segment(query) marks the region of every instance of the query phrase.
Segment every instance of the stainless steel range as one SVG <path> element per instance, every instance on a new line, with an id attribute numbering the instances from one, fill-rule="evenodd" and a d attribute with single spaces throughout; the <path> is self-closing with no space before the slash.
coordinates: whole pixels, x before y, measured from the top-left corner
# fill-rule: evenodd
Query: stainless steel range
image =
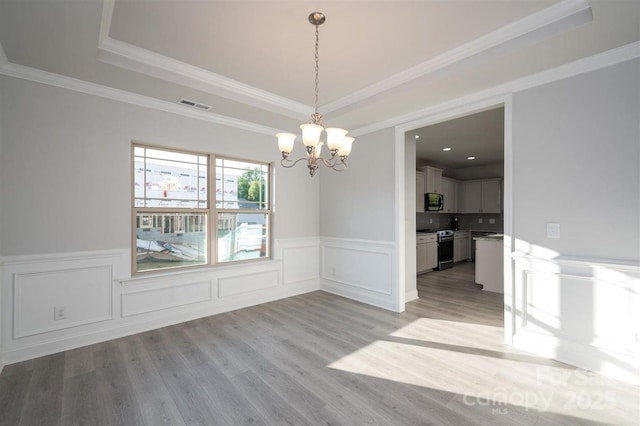
<path id="1" fill-rule="evenodd" d="M 438 241 L 438 270 L 448 269 L 452 267 L 454 262 L 454 246 L 453 248 L 454 240 L 454 231 L 450 230 L 437 231 Z"/>

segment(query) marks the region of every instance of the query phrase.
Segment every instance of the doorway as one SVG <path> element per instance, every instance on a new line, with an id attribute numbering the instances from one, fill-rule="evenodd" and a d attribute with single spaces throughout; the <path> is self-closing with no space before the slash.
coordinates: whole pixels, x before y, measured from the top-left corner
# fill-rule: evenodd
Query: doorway
<path id="1" fill-rule="evenodd" d="M 504 160 L 503 177 L 503 227 L 504 317 L 505 343 L 512 344 L 515 318 L 513 283 L 513 270 L 511 256 L 513 244 L 512 238 L 512 156 L 511 145 L 512 111 L 511 96 L 507 95 L 475 102 L 426 111 L 422 118 L 396 127 L 395 143 L 396 173 L 395 185 L 396 195 L 396 223 L 397 267 L 399 289 L 397 311 L 403 311 L 407 298 L 416 287 L 416 253 L 415 188 L 411 182 L 415 182 L 415 130 L 467 116 L 500 108 L 504 108 L 504 137 L 503 156 Z"/>

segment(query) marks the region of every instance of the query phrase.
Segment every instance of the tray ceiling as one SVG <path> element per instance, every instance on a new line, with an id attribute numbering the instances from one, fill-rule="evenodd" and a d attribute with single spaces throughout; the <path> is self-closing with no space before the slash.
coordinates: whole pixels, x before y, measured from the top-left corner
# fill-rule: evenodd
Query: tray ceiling
<path id="1" fill-rule="evenodd" d="M 5 0 L 0 3 L 0 44 L 7 63 L 47 72 L 174 103 L 184 98 L 212 106 L 211 113 L 278 129 L 293 130 L 311 112 L 313 100 L 313 29 L 306 16 L 315 9 L 327 14 L 327 21 L 320 29 L 320 111 L 332 125 L 355 129 L 382 121 L 640 40 L 640 1 L 531 0 L 497 1 L 290 1 L 223 1 L 47 0 Z"/>

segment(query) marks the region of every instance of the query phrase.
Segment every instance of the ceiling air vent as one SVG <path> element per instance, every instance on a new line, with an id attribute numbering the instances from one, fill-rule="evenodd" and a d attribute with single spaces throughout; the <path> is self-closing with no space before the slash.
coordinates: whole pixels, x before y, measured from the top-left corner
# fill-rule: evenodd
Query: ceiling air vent
<path id="1" fill-rule="evenodd" d="M 193 101 L 186 99 L 182 98 L 179 102 L 181 104 L 194 108 L 204 111 L 208 111 L 212 108 L 210 106 Z"/>

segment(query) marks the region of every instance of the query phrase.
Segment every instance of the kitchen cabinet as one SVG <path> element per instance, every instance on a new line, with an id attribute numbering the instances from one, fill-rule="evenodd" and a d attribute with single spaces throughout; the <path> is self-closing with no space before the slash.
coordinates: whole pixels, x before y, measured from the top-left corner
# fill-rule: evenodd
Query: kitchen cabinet
<path id="1" fill-rule="evenodd" d="M 441 213 L 458 213 L 458 201 L 459 185 L 459 181 L 450 178 L 442 177 L 441 181 L 441 185 L 443 197 L 444 204 Z"/>
<path id="2" fill-rule="evenodd" d="M 502 236 L 497 237 L 478 237 L 476 240 L 476 250 L 475 279 L 476 283 L 483 285 L 483 290 L 500 293 L 504 293 L 504 276 L 503 267 L 504 263 L 503 248 L 503 241 Z"/>
<path id="3" fill-rule="evenodd" d="M 426 166 L 419 169 L 425 173 L 425 192 L 430 193 L 442 193 L 441 181 L 442 179 L 442 169 L 435 168 L 430 166 Z"/>
<path id="4" fill-rule="evenodd" d="M 416 249 L 416 268 L 418 273 L 425 272 L 433 269 L 437 267 L 437 234 L 418 234 L 416 240 L 417 244 Z"/>
<path id="5" fill-rule="evenodd" d="M 470 258 L 469 247 L 470 249 L 469 231 L 456 231 L 454 235 L 454 262 L 459 262 L 468 260 Z"/>
<path id="6" fill-rule="evenodd" d="M 485 179 L 483 180 L 462 181 L 462 204 L 461 213 L 501 213 L 501 190 L 500 179 Z"/>
<path id="7" fill-rule="evenodd" d="M 424 172 L 416 171 L 416 212 L 424 212 L 425 210 L 424 200 L 425 188 L 425 176 Z"/>

